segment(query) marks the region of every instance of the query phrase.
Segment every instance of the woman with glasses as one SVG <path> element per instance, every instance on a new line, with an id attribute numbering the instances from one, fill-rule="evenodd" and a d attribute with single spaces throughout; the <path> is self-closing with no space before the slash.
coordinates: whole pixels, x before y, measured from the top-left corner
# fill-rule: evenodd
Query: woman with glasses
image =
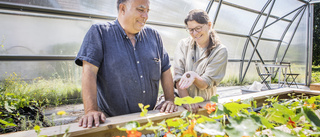
<path id="1" fill-rule="evenodd" d="M 209 20 L 208 14 L 203 10 L 195 9 L 196 10 L 191 10 L 184 21 L 185 23 L 187 32 L 189 33 L 191 37 L 185 38 L 180 41 L 175 52 L 174 61 L 174 85 L 178 92 L 180 97 L 192 96 L 190 97 L 200 96 L 209 101 L 211 97 L 216 94 L 216 87 L 221 81 L 225 75 L 228 54 L 225 46 L 221 44 L 215 32 L 212 28 L 212 24 Z M 193 104 L 190 109 L 189 105 L 183 105 L 185 109 L 196 113 L 201 106 L 197 104 Z"/>

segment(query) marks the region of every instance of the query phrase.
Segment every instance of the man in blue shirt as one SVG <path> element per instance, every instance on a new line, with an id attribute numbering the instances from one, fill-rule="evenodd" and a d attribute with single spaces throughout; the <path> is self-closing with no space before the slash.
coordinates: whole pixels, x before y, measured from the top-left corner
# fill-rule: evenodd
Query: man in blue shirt
<path id="1" fill-rule="evenodd" d="M 85 115 L 79 120 L 79 126 L 91 128 L 93 123 L 99 127 L 99 120 L 104 121 L 106 117 L 138 112 L 141 111 L 137 104 L 150 105 L 150 109 L 154 108 L 156 104 L 159 86 L 159 79 L 161 81 L 166 101 L 159 106 L 160 112 L 165 112 L 169 113 L 177 111 L 177 107 L 174 103 L 173 82 L 172 75 L 170 69 L 171 66 L 168 55 L 164 48 L 160 35 L 154 29 L 144 26 L 148 18 L 149 6 L 149 0 L 117 0 L 118 18 L 114 21 L 103 24 L 94 24 L 87 33 L 75 61 L 78 66 L 83 66 L 82 79 L 82 90 Z"/>

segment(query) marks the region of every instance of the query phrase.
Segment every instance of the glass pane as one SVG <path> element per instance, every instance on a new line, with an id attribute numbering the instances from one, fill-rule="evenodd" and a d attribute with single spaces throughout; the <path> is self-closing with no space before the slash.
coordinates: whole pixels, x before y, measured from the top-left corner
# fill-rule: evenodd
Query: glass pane
<path id="1" fill-rule="evenodd" d="M 25 16 L 20 16 L 4 14 L 0 14 L 0 18 L 5 20 L 1 20 L 0 25 L 5 27 L 0 27 L 0 36 L 4 36 L 4 46 L 0 53 L 1 54 L 31 55 L 74 55 L 77 53 L 82 42 L 82 40 L 87 31 L 90 27 L 92 23 L 90 20 L 73 20 L 53 18 L 47 17 Z"/>
<path id="2" fill-rule="evenodd" d="M 218 16 L 216 22 L 214 29 L 219 30 L 235 33 L 238 34 L 248 35 L 249 32 L 256 18 L 257 14 L 243 10 L 228 6 L 229 5 L 222 5 Z M 215 13 L 215 9 L 217 8 L 217 5 L 214 5 L 210 11 L 209 15 L 211 19 L 212 21 Z M 235 24 L 236 22 L 236 26 Z"/>
<path id="3" fill-rule="evenodd" d="M 284 61 L 291 62 L 293 65 L 292 70 L 294 73 L 298 73 L 300 74 L 297 79 L 298 82 L 303 83 L 305 82 L 306 71 L 307 57 L 307 52 L 308 52 L 306 47 L 307 45 L 307 22 L 305 22 L 306 18 L 305 17 L 307 16 L 304 16 L 294 36 L 287 52 L 284 58 Z M 279 58 L 282 58 L 285 51 L 287 47 L 287 44 L 282 44 L 279 53 Z M 289 31 L 292 32 L 289 39 L 289 36 L 285 39 L 289 41 L 295 28 L 297 24 L 297 22 L 294 22 L 293 26 L 291 27 Z"/>
<path id="4" fill-rule="evenodd" d="M 280 40 L 280 39 L 289 23 L 285 21 L 282 21 L 280 20 L 271 25 L 269 24 L 273 23 L 276 19 L 273 18 L 269 18 L 265 28 L 264 27 L 263 33 L 261 37 L 264 38 L 272 39 L 276 40 Z M 264 23 L 265 15 L 259 22 L 253 33 L 254 34 L 255 34 L 254 36 L 258 37 L 260 35 L 263 23 Z"/>
<path id="5" fill-rule="evenodd" d="M 260 40 L 257 49 L 259 52 L 261 56 L 264 60 L 273 60 L 273 56 L 274 58 L 276 47 L 277 49 L 278 42 L 270 41 Z M 256 53 L 255 55 L 257 57 L 258 57 Z"/>
<path id="6" fill-rule="evenodd" d="M 297 0 L 279 0 L 275 2 L 273 9 L 271 14 L 276 16 L 280 17 L 284 16 L 292 11 L 293 11 L 299 7 L 303 5 L 304 5 L 304 3 Z M 285 18 L 288 19 L 293 19 L 291 18 L 295 15 L 293 14 L 290 15 Z"/>
<path id="7" fill-rule="evenodd" d="M 101 14 L 111 16 L 117 16 L 116 0 L 113 0 L 68 0 L 70 1 L 65 0 L 0 0 L 0 1 L 13 3 L 26 5 L 29 6 L 35 6 L 52 8 L 62 10 L 66 10 L 78 12 L 82 12 L 96 14 Z"/>
<path id="8" fill-rule="evenodd" d="M 189 34 L 184 30 L 186 29 L 181 29 L 166 27 L 156 26 L 152 25 L 152 28 L 156 29 L 160 34 L 163 42 L 163 44 L 166 49 L 166 50 L 171 58 L 175 57 L 174 56 L 174 52 L 176 48 L 178 43 L 181 39 L 189 37 Z"/>
<path id="9" fill-rule="evenodd" d="M 260 1 L 252 0 L 224 0 L 224 2 L 227 2 L 235 4 L 241 6 L 251 9 L 258 11 L 260 11 L 266 3 L 269 0 L 258 0 Z"/>
<path id="10" fill-rule="evenodd" d="M 244 43 L 245 45 L 246 38 L 233 36 L 223 34 L 219 34 L 218 32 L 218 36 L 220 37 L 221 43 L 227 47 L 228 51 L 228 58 L 231 59 L 241 59 Z"/>
<path id="11" fill-rule="evenodd" d="M 68 80 L 68 81 L 80 84 L 80 79 L 81 81 L 80 74 L 81 76 L 82 67 L 75 65 L 74 61 L 3 61 L 1 62 L 0 63 L 0 67 L 2 74 L 0 75 L 0 79 L 3 79 L 9 75 L 15 73 L 20 76 L 24 80 L 32 80 L 38 77 L 45 78 L 45 79 L 54 78 L 60 78 Z"/>
<path id="12" fill-rule="evenodd" d="M 207 0 L 177 0 L 165 0 L 167 1 L 159 0 L 152 0 L 154 1 L 150 1 L 150 5 L 149 20 L 156 21 L 165 22 L 184 25 L 184 20 L 190 10 L 195 9 L 201 9 L 205 10 L 209 1 Z"/>

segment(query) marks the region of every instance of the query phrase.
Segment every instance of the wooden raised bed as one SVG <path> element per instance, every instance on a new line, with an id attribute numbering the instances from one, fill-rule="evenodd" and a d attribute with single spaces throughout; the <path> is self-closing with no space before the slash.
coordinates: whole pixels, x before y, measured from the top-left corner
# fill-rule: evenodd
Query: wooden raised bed
<path id="1" fill-rule="evenodd" d="M 320 83 L 312 83 L 314 84 L 310 84 L 310 90 L 316 90 L 320 91 Z"/>
<path id="2" fill-rule="evenodd" d="M 61 136 L 64 134 L 65 129 L 69 128 L 69 132 L 72 137 L 106 137 L 119 136 L 126 135 L 126 133 L 118 130 L 116 127 L 118 125 L 122 126 L 130 121 L 136 121 L 143 125 L 148 122 L 146 117 L 140 117 L 140 113 L 135 113 L 133 114 L 129 114 L 120 116 L 112 117 L 106 119 L 106 123 L 104 123 L 98 127 L 90 128 L 83 128 L 78 126 L 78 123 L 75 123 L 59 126 L 44 128 L 41 129 L 41 135 L 56 136 L 54 135 Z M 307 95 L 320 95 L 320 91 L 316 91 L 299 89 L 281 88 L 283 89 L 272 90 L 249 94 L 219 99 L 220 103 L 226 102 L 230 102 L 231 100 L 235 101 L 239 99 L 243 100 L 247 99 L 252 98 L 257 101 L 257 106 L 261 106 L 265 99 L 269 96 L 279 96 L 279 98 L 286 98 L 288 93 L 292 93 L 301 94 L 303 93 Z M 168 118 L 179 117 L 184 110 L 184 108 L 180 107 L 177 112 L 169 114 L 161 113 L 158 111 L 150 111 L 147 113 L 151 116 L 147 117 L 151 120 L 156 123 Z M 23 131 L 14 133 L 10 133 L 1 135 L 3 137 L 36 137 L 37 135 L 33 129 L 28 131 Z M 206 109 L 201 109 L 198 113 L 206 115 Z M 149 131 L 142 131 L 143 134 L 152 133 Z M 201 105 L 204 106 L 207 102 L 202 102 Z"/>

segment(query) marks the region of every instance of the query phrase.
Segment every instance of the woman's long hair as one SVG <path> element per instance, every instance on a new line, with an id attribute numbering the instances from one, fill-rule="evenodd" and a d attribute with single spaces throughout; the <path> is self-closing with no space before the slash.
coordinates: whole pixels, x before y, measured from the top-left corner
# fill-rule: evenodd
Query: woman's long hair
<path id="1" fill-rule="evenodd" d="M 207 24 L 211 21 L 209 21 L 209 17 L 207 13 L 203 10 L 199 9 L 193 9 L 195 10 L 191 10 L 187 16 L 184 21 L 185 25 L 187 25 L 187 22 L 190 21 L 195 21 L 200 24 Z M 220 45 L 220 41 L 215 30 L 211 29 L 209 31 L 209 44 L 207 48 L 206 55 L 208 57 L 213 49 L 219 45 Z"/>

